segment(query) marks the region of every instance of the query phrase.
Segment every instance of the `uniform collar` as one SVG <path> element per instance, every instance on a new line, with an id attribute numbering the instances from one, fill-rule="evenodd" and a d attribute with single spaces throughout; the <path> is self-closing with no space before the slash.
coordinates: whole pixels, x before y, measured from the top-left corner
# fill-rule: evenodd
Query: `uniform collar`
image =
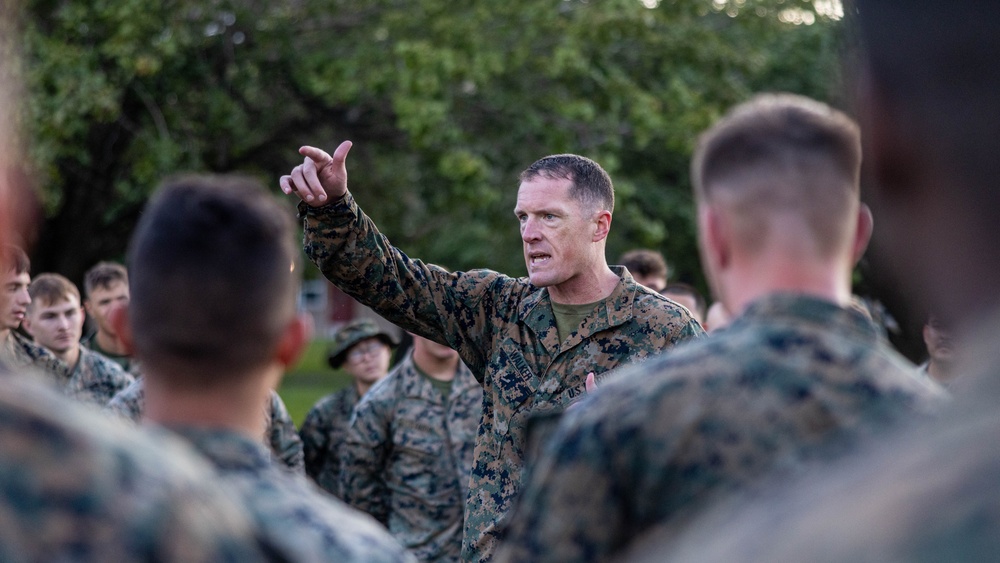
<path id="1" fill-rule="evenodd" d="M 170 426 L 170 430 L 180 435 L 204 456 L 210 460 L 214 466 L 223 471 L 232 470 L 262 470 L 273 465 L 268 451 L 261 443 L 235 431 L 216 428 L 199 428 L 187 426 Z"/>
<path id="2" fill-rule="evenodd" d="M 861 338 L 873 340 L 878 338 L 878 332 L 873 320 L 860 311 L 852 307 L 844 307 L 825 299 L 804 294 L 786 293 L 773 293 L 753 301 L 739 317 L 732 322 L 734 326 L 745 322 L 770 321 L 786 319 L 797 323 L 850 332 Z"/>
<path id="3" fill-rule="evenodd" d="M 596 333 L 624 324 L 633 318 L 633 309 L 635 296 L 638 286 L 627 269 L 621 266 L 610 266 L 611 270 L 619 276 L 620 280 L 610 295 L 598 304 L 596 314 L 588 317 L 583 326 L 563 342 L 559 342 L 558 332 L 549 293 L 546 287 L 531 293 L 522 303 L 519 313 L 519 320 L 536 334 L 550 352 L 556 353 L 562 349 L 569 349 Z"/>

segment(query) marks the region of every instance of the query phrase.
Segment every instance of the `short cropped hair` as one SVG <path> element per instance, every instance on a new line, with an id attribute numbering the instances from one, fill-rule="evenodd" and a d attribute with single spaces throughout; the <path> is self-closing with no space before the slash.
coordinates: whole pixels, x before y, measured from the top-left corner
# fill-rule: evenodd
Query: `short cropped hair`
<path id="1" fill-rule="evenodd" d="M 661 277 L 665 279 L 668 277 L 668 267 L 663 255 L 659 252 L 653 250 L 643 249 L 636 249 L 624 253 L 619 260 L 619 264 L 627 268 L 630 273 L 634 276 L 649 277 Z"/>
<path id="2" fill-rule="evenodd" d="M 521 182 L 530 181 L 538 177 L 543 177 L 549 179 L 565 179 L 572 182 L 570 196 L 588 206 L 594 206 L 613 213 L 614 205 L 614 191 L 612 181 L 606 171 L 596 162 L 588 158 L 572 154 L 558 154 L 544 157 L 538 160 L 521 173 L 519 178 Z"/>
<path id="3" fill-rule="evenodd" d="M 55 304 L 73 297 L 79 302 L 81 297 L 78 288 L 68 279 L 60 274 L 52 273 L 44 273 L 35 277 L 31 282 L 28 288 L 28 292 L 31 298 L 30 308 L 37 304 L 47 306 Z"/>
<path id="4" fill-rule="evenodd" d="M 137 226 L 127 254 L 130 274 L 130 315 L 137 358 L 149 365 L 173 370 L 169 384 L 198 387 L 234 378 L 270 360 L 288 322 L 294 317 L 300 277 L 299 250 L 293 239 L 294 229 L 292 214 L 267 193 L 258 182 L 244 176 L 182 176 L 165 181 L 150 200 Z"/>
<path id="5" fill-rule="evenodd" d="M 768 234 L 767 219 L 770 213 L 790 211 L 802 214 L 810 228 L 819 251 L 826 254 L 843 247 L 858 206 L 861 153 L 860 132 L 856 123 L 843 113 L 815 100 L 791 94 L 762 94 L 734 108 L 700 137 L 691 165 L 691 172 L 695 197 L 700 204 L 724 200 L 738 211 L 741 241 L 750 249 L 759 248 Z"/>
<path id="6" fill-rule="evenodd" d="M 19 247 L 12 245 L 4 245 L 2 248 L 2 255 L 0 258 L 4 271 L 12 271 L 16 274 L 28 273 L 30 269 L 30 260 L 26 253 Z"/>
<path id="7" fill-rule="evenodd" d="M 95 289 L 107 289 L 117 282 L 122 282 L 128 285 L 128 273 L 126 269 L 122 264 L 106 261 L 102 261 L 93 266 L 85 273 L 84 280 L 84 290 L 88 299 Z"/>

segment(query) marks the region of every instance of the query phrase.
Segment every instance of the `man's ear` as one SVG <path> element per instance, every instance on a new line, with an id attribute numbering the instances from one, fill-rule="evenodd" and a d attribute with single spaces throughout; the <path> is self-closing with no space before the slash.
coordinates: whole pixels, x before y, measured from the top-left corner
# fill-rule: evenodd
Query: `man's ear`
<path id="1" fill-rule="evenodd" d="M 866 250 L 871 238 L 873 231 L 873 217 L 870 209 L 866 204 L 862 203 L 859 207 L 856 226 L 853 243 L 852 251 L 853 265 L 858 262 Z"/>
<path id="2" fill-rule="evenodd" d="M 592 241 L 597 242 L 606 239 L 609 233 L 612 220 L 612 215 L 610 211 L 604 210 L 599 210 L 596 215 L 596 227 Z"/>
<path id="3" fill-rule="evenodd" d="M 704 266 L 710 268 L 716 273 L 729 267 L 732 259 L 729 229 L 722 214 L 711 205 L 704 205 L 699 208 L 698 213 L 699 228 L 705 256 L 709 263 Z"/>
<path id="4" fill-rule="evenodd" d="M 128 309 L 127 305 L 120 305 L 112 308 L 109 312 L 109 321 L 118 338 L 124 346 L 125 350 L 128 355 L 134 355 L 134 340 L 131 325 L 128 316 Z"/>
<path id="5" fill-rule="evenodd" d="M 307 314 L 298 314 L 286 326 L 276 349 L 274 358 L 287 369 L 295 365 L 310 342 L 313 331 L 312 317 Z"/>

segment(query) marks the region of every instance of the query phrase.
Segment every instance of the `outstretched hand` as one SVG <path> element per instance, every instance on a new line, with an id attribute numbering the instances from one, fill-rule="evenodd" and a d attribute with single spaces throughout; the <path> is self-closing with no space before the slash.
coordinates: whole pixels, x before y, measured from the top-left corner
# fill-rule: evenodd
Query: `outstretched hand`
<path id="1" fill-rule="evenodd" d="M 293 168 L 290 174 L 282 176 L 279 181 L 282 191 L 287 194 L 295 193 L 310 206 L 318 207 L 343 196 L 347 191 L 346 157 L 352 146 L 351 141 L 344 141 L 337 148 L 332 156 L 321 149 L 309 146 L 300 147 L 299 152 L 304 158 L 303 163 Z"/>

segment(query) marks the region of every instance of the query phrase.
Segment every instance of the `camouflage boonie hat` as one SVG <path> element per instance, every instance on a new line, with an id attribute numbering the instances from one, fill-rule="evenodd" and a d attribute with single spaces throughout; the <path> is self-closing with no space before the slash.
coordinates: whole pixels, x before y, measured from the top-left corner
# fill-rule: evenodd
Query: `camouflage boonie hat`
<path id="1" fill-rule="evenodd" d="M 328 352 L 328 361 L 331 368 L 338 369 L 344 363 L 348 350 L 359 342 L 373 337 L 377 337 L 392 348 L 397 345 L 396 338 L 387 332 L 380 329 L 374 321 L 369 319 L 357 319 L 346 324 L 335 334 L 333 343 Z"/>

